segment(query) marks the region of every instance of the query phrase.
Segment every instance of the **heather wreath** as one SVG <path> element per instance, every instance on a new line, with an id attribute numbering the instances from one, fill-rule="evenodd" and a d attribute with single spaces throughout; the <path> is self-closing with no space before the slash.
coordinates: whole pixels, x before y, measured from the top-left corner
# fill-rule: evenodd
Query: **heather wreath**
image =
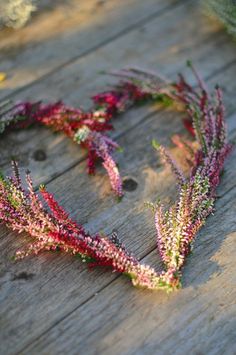
<path id="1" fill-rule="evenodd" d="M 1 131 L 12 128 L 21 128 L 36 122 L 46 125 L 63 132 L 88 149 L 88 169 L 94 173 L 94 162 L 97 157 L 101 158 L 110 178 L 112 188 L 119 197 L 122 193 L 121 177 L 110 153 L 119 146 L 104 133 L 112 128 L 110 120 L 117 114 L 123 112 L 136 103 L 151 100 L 157 100 L 165 105 L 177 102 L 181 104 L 188 117 L 183 124 L 194 138 L 187 140 L 175 135 L 174 141 L 183 151 L 189 167 L 188 175 L 181 171 L 166 149 L 154 140 L 152 145 L 160 154 L 163 160 L 172 170 L 176 178 L 178 190 L 178 200 L 167 210 L 161 202 L 150 204 L 153 211 L 157 236 L 157 248 L 163 264 L 163 271 L 158 272 L 153 268 L 142 263 L 125 248 L 114 232 L 110 237 L 99 234 L 91 235 L 79 224 L 73 221 L 44 186 L 40 187 L 38 194 L 34 192 L 30 176 L 27 172 L 26 178 L 28 189 L 23 189 L 17 165 L 13 161 L 13 177 L 0 177 L 0 219 L 8 228 L 21 232 L 27 232 L 32 238 L 32 243 L 16 253 L 16 258 L 22 258 L 32 253 L 36 254 L 44 250 L 60 250 L 79 256 L 91 266 L 106 266 L 129 277 L 134 285 L 154 290 L 162 289 L 170 291 L 180 287 L 182 268 L 191 250 L 197 233 L 204 224 L 208 215 L 213 211 L 217 188 L 225 160 L 233 146 L 227 141 L 222 93 L 219 87 L 215 88 L 214 95 L 210 94 L 206 86 L 190 63 L 189 64 L 197 80 L 197 87 L 192 87 L 181 74 L 176 83 L 168 83 L 157 75 L 134 68 L 123 70 L 114 74 L 121 78 L 120 83 L 110 91 L 104 92 L 94 97 L 94 109 L 88 112 L 65 106 L 62 102 L 49 104 L 22 102 L 13 107 L 1 106 Z"/>

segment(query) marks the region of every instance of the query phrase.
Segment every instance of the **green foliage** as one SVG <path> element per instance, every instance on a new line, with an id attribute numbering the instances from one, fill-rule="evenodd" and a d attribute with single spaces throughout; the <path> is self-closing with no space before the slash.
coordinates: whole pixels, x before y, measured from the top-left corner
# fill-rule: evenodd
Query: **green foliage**
<path id="1" fill-rule="evenodd" d="M 159 149 L 161 146 L 159 142 L 155 139 L 152 140 L 152 145 L 154 149 L 159 150 Z"/>
<path id="2" fill-rule="evenodd" d="M 206 6 L 208 12 L 213 15 L 217 17 L 226 27 L 231 34 L 236 35 L 236 1 L 234 0 L 207 0 L 202 3 Z"/>
<path id="3" fill-rule="evenodd" d="M 32 12 L 36 10 L 36 6 L 34 5 L 36 1 L 34 0 L 0 0 L 0 26 L 6 26 L 16 28 L 14 29 L 23 27 L 30 17 Z"/>
<path id="4" fill-rule="evenodd" d="M 159 94 L 159 93 L 155 95 L 153 95 L 153 100 L 157 102 L 158 103 L 162 104 L 164 107 L 168 107 L 172 105 L 173 103 L 172 97 L 171 99 L 168 95 L 167 95 L 163 93 Z"/>

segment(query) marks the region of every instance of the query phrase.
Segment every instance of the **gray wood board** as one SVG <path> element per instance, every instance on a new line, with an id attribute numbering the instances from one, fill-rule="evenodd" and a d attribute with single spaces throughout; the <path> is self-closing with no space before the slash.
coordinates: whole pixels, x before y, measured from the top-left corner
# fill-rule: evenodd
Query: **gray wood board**
<path id="1" fill-rule="evenodd" d="M 124 36 L 134 28 L 140 27 L 155 17 L 157 17 L 180 2 L 175 0 L 166 1 L 156 0 L 111 0 L 107 1 L 91 0 L 71 0 L 69 1 L 58 1 L 54 4 L 48 0 L 48 4 L 52 6 L 44 7 L 44 11 L 38 11 L 26 27 L 16 31 L 9 29 L 2 30 L 0 33 L 0 51 L 1 71 L 7 72 L 7 79 L 4 83 L 0 84 L 0 98 L 6 97 L 13 92 L 17 91 L 26 85 L 30 86 L 35 80 L 39 80 L 43 77 L 48 76 L 62 67 L 87 54 L 119 37 Z"/>

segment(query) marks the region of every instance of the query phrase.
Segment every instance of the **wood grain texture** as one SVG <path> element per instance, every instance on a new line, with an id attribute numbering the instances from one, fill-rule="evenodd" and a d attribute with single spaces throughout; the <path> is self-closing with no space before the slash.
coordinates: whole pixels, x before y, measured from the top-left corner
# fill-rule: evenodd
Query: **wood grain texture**
<path id="1" fill-rule="evenodd" d="M 209 265 L 212 272 L 207 280 L 203 274 L 202 268 L 195 267 L 204 253 L 194 250 L 198 257 L 189 263 L 186 272 L 193 278 L 184 289 L 178 293 L 169 295 L 149 293 L 131 289 L 125 280 L 118 279 L 95 296 L 84 305 L 77 309 L 63 321 L 57 324 L 37 341 L 25 350 L 31 353 L 37 352 L 41 354 L 56 353 L 63 354 L 66 350 L 73 354 L 83 353 L 85 348 L 87 354 L 189 354 L 218 354 L 225 353 L 230 355 L 235 353 L 236 346 L 235 341 L 235 276 L 232 270 L 234 268 L 235 244 L 236 233 L 229 232 L 225 236 L 224 245 L 214 255 L 209 263 L 202 263 L 208 270 L 204 269 L 204 273 L 209 275 Z M 222 229 L 220 236 L 213 231 L 208 235 L 212 238 L 222 239 Z M 231 229 L 234 224 L 235 209 L 231 215 Z M 156 260 L 153 254 L 149 259 L 148 262 Z M 220 226 L 212 222 L 214 229 Z M 235 198 L 236 196 L 231 194 L 230 199 Z M 232 210 L 233 206 L 226 205 Z M 204 231 L 210 233 L 208 229 Z"/>
<path id="2" fill-rule="evenodd" d="M 87 108 L 90 104 L 89 96 L 104 89 L 110 83 L 115 81 L 106 76 L 98 75 L 98 71 L 113 69 L 135 64 L 159 71 L 174 79 L 179 71 L 185 67 L 186 58 L 193 58 L 196 65 L 201 66 L 201 70 L 204 77 L 209 77 L 225 66 L 236 60 L 235 50 L 228 38 L 223 32 L 218 31 L 218 27 L 211 23 L 202 15 L 196 2 L 186 2 L 178 7 L 149 22 L 142 29 L 138 28 L 126 35 L 67 66 L 58 72 L 13 96 L 14 100 L 25 99 L 38 100 L 42 99 L 49 100 L 57 100 L 63 98 L 67 103 L 77 106 L 81 104 Z M 21 166 L 29 168 L 32 172 L 36 184 L 48 181 L 80 161 L 85 155 L 80 148 L 63 136 L 53 135 L 49 130 L 36 128 L 25 132 L 13 133 L 0 141 L 1 157 L 0 162 L 1 166 L 9 167 L 9 157 L 14 156 L 20 161 Z M 130 112 L 122 119 L 115 120 L 116 131 L 120 134 L 140 121 L 147 112 L 153 112 L 153 109 L 140 108 Z M 34 153 L 41 149 L 46 153 L 47 159 L 39 162 L 34 160 Z M 224 58 L 218 54 L 219 47 L 225 52 Z M 143 44 L 137 47 L 131 46 L 138 41 Z M 193 12 L 195 21 L 187 15 Z M 225 86 L 235 84 L 227 82 Z M 224 79 L 230 81 L 228 76 Z M 182 27 L 178 26 L 181 21 Z"/>
<path id="3" fill-rule="evenodd" d="M 64 194 L 69 200 L 65 200 L 63 190 L 67 186 L 65 181 L 72 181 L 83 175 L 79 167 L 74 169 L 66 176 L 60 178 L 49 187 L 54 190 L 63 203 L 68 206 L 75 216 L 85 222 L 88 217 L 93 220 L 87 226 L 91 229 L 98 230 L 102 228 L 107 232 L 111 231 L 111 226 L 118 229 L 123 240 L 135 253 L 142 257 L 155 247 L 155 234 L 152 215 L 143 208 L 143 201 L 154 199 L 158 196 L 166 198 L 174 194 L 175 188 L 170 173 L 156 164 L 156 157 L 149 143 L 141 141 L 143 131 L 149 140 L 153 137 L 166 137 L 166 127 L 170 127 L 175 132 L 179 127 L 179 118 L 167 112 L 160 117 L 155 116 L 151 119 L 126 136 L 122 137 L 120 142 L 128 148 L 130 141 L 136 140 L 140 142 L 135 151 L 129 152 L 123 160 L 124 167 L 139 183 L 137 192 L 128 193 L 122 203 L 114 206 L 114 201 L 110 198 L 103 199 L 96 195 L 90 180 L 84 175 L 84 180 L 80 181 L 78 191 L 72 188 Z M 114 277 L 107 272 L 102 274 L 96 271 L 91 274 L 77 261 L 68 257 L 61 258 L 46 253 L 38 257 L 15 264 L 8 262 L 4 269 L 4 276 L 5 286 L 1 283 L 6 299 L 1 301 L 5 311 L 3 315 L 6 334 L 10 328 L 16 330 L 12 342 L 18 344 L 20 337 L 27 340 L 28 336 L 37 338 L 36 334 L 41 331 L 45 326 L 50 327 L 84 302 L 109 283 Z M 17 247 L 17 241 L 13 244 L 12 235 L 5 239 L 5 251 L 10 256 Z M 206 275 L 205 266 L 202 270 L 202 261 L 199 266 L 195 260 L 198 267 L 195 277 L 200 277 Z M 231 187 L 235 179 L 234 175 L 223 191 L 224 180 L 221 189 L 221 195 Z M 13 326 L 9 309 L 13 306 L 15 321 Z M 25 272 L 32 274 L 28 279 L 20 276 Z M 210 250 L 206 248 L 207 252 L 203 256 L 208 260 Z M 97 177 L 99 184 L 98 188 L 102 187 L 102 178 Z M 158 260 L 155 252 L 153 262 L 157 266 Z M 27 312 L 22 314 L 22 310 L 27 307 Z M 11 300 L 10 305 L 8 297 L 11 293 Z M 186 275 L 191 277 L 187 268 Z M 38 305 L 35 313 L 35 301 Z M 147 158 L 138 159 L 142 155 Z M 189 284 L 191 285 L 191 279 L 187 279 Z M 168 143 L 167 138 L 162 143 Z M 10 251 L 6 246 L 11 245 Z M 235 174 L 233 169 L 230 174 Z"/>
<path id="4" fill-rule="evenodd" d="M 50 353 L 61 353 L 68 351 L 73 354 L 81 353 L 85 349 L 87 354 L 133 354 L 140 353 L 181 354 L 185 353 L 202 354 L 219 354 L 223 351 L 227 354 L 233 354 L 236 348 L 235 337 L 235 298 L 236 294 L 235 287 L 234 261 L 236 248 L 235 205 L 236 192 L 235 187 L 235 172 L 236 156 L 235 151 L 226 165 L 226 171 L 219 191 L 221 195 L 216 204 L 216 213 L 208 219 L 207 225 L 198 235 L 193 255 L 189 258 L 184 270 L 183 281 L 184 288 L 175 294 L 167 295 L 160 292 L 151 292 L 132 289 L 128 281 L 121 277 L 91 296 L 88 302 L 74 308 L 69 316 L 57 323 L 38 340 L 24 350 L 31 353 L 35 350 L 43 354 Z M 136 253 L 143 257 L 150 247 L 154 248 L 154 241 L 148 235 L 155 235 L 153 228 L 153 222 L 144 211 L 140 212 L 141 206 L 132 201 L 122 206 L 123 217 L 112 209 L 107 208 L 103 215 L 102 224 L 106 219 L 113 225 L 120 223 L 119 229 L 127 244 L 132 244 L 139 248 Z M 161 183 L 153 182 L 153 175 L 151 180 L 146 178 L 146 183 L 155 185 L 159 187 L 159 195 L 163 198 L 173 194 L 173 188 L 164 186 L 163 181 L 169 176 L 162 176 Z M 159 263 L 155 250 L 142 260 L 156 267 Z M 140 176 L 142 172 L 136 170 L 136 176 Z M 98 216 L 97 223 L 101 222 L 101 216 Z M 230 138 L 236 137 L 234 132 Z M 170 180 L 165 183 L 170 186 Z M 161 173 L 157 173 L 159 179 Z"/>
<path id="5" fill-rule="evenodd" d="M 72 62 L 77 58 L 83 56 L 120 36 L 124 35 L 137 26 L 141 26 L 156 16 L 161 15 L 162 12 L 179 2 L 175 0 L 164 1 L 158 0 L 118 0 L 69 0 L 53 2 L 49 1 L 44 2 L 43 6 L 39 4 L 39 10 L 25 28 L 16 31 L 8 29 L 0 32 L 0 51 L 1 71 L 6 71 L 7 75 L 7 79 L 0 87 L 0 99 L 8 95 L 52 72 L 56 71 L 68 63 Z"/>
<path id="6" fill-rule="evenodd" d="M 24 245 L 28 239 L 1 228 L 0 289 L 0 354 L 63 354 L 67 352 L 73 354 L 212 354 L 235 354 L 235 279 L 234 272 L 235 240 L 235 173 L 236 156 L 235 151 L 226 165 L 226 171 L 219 189 L 215 215 L 209 218 L 206 226 L 198 236 L 194 253 L 189 259 L 184 271 L 183 290 L 168 296 L 160 292 L 154 293 L 133 289 L 129 282 L 123 278 L 101 269 L 88 272 L 86 266 L 79 261 L 68 256 L 46 253 L 15 263 L 9 259 L 16 249 Z M 162 167 L 150 144 L 152 138 L 156 138 L 169 147 L 177 159 L 181 160 L 181 154 L 170 143 L 171 133 L 182 132 L 179 114 L 153 106 L 134 109 L 115 120 L 117 141 L 125 148 L 125 154 L 116 154 L 122 174 L 135 180 L 138 184 L 136 190 L 127 193 L 121 203 L 117 204 L 110 192 L 109 181 L 100 167 L 97 176 L 90 178 L 85 173 L 85 154 L 72 142 L 59 135 L 53 135 L 46 129 L 33 129 L 27 132 L 12 133 L 0 142 L 2 167 L 8 171 L 7 157 L 12 154 L 18 155 L 23 165 L 31 169 L 36 182 L 51 181 L 48 187 L 74 218 L 83 223 L 93 232 L 103 229 L 108 234 L 113 228 L 118 230 L 121 238 L 134 253 L 157 268 L 161 267 L 155 248 L 155 233 L 152 213 L 144 209 L 143 202 L 161 197 L 167 204 L 172 201 L 176 192 L 173 178 L 168 169 Z M 174 78 L 178 70 L 182 70 L 186 59 L 191 57 L 211 84 L 222 83 L 225 90 L 225 99 L 230 116 L 228 121 L 232 139 L 236 136 L 235 102 L 234 98 L 236 65 L 235 46 L 223 32 L 201 15 L 197 2 L 186 1 L 151 20 L 142 27 L 138 26 L 128 33 L 61 68 L 50 76 L 34 83 L 11 97 L 57 99 L 65 96 L 67 101 L 72 104 L 84 103 L 88 107 L 88 96 L 104 87 L 111 80 L 97 75 L 98 70 L 136 64 L 143 65 Z M 47 158 L 43 161 L 35 161 L 35 150 L 45 150 Z M 140 11 L 144 11 L 142 2 L 138 2 Z M 74 73 L 79 73 L 79 85 Z M 4 149 L 9 143 L 10 149 Z"/>

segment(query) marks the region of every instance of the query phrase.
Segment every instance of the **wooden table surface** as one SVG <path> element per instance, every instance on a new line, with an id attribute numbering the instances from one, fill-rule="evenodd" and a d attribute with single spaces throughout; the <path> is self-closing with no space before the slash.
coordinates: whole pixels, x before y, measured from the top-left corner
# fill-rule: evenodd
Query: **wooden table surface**
<path id="1" fill-rule="evenodd" d="M 183 273 L 183 288 L 175 293 L 151 292 L 136 289 L 123 277 L 103 269 L 88 271 L 86 266 L 71 256 L 46 252 L 15 263 L 10 258 L 18 248 L 22 246 L 30 239 L 11 232 L 2 226 L 0 230 L 0 354 L 7 354 L 163 354 L 236 354 L 236 275 L 235 271 L 236 241 L 235 202 L 236 155 L 235 151 L 227 162 L 220 187 L 214 215 L 209 217 L 197 238 L 193 254 L 189 257 Z M 104 90 L 115 79 L 99 74 L 102 70 L 118 69 L 135 64 L 156 71 L 174 80 L 180 70 L 192 80 L 185 66 L 186 60 L 191 58 L 211 87 L 218 83 L 223 87 L 230 138 L 236 138 L 236 43 L 217 23 L 204 15 L 198 1 L 156 0 L 73 0 L 54 2 L 44 1 L 42 8 L 25 28 L 15 31 L 8 29 L 0 31 L 0 71 L 7 72 L 7 79 L 0 84 L 0 101 L 6 98 L 54 101 L 60 99 L 71 105 L 89 107 L 91 95 Z M 144 206 L 144 201 L 154 201 L 159 197 L 167 203 L 174 199 L 176 187 L 169 170 L 161 165 L 159 157 L 150 144 L 154 137 L 167 146 L 177 159 L 181 160 L 181 152 L 171 144 L 171 134 L 183 132 L 180 114 L 154 106 L 146 106 L 133 109 L 114 120 L 116 129 L 112 134 L 125 151 L 116 155 L 122 176 L 135 181 L 138 185 L 132 191 L 128 188 L 122 201 L 118 204 L 111 192 L 109 182 L 104 170 L 100 166 L 95 177 L 85 175 L 86 153 L 70 140 L 45 128 L 32 128 L 27 131 L 13 132 L 0 138 L 0 166 L 7 173 L 11 156 L 15 157 L 23 169 L 30 169 L 36 186 L 44 182 L 71 215 L 92 232 L 101 230 L 109 234 L 115 228 L 128 248 L 142 259 L 159 269 L 161 265 L 155 247 L 155 228 L 152 214 Z"/>

